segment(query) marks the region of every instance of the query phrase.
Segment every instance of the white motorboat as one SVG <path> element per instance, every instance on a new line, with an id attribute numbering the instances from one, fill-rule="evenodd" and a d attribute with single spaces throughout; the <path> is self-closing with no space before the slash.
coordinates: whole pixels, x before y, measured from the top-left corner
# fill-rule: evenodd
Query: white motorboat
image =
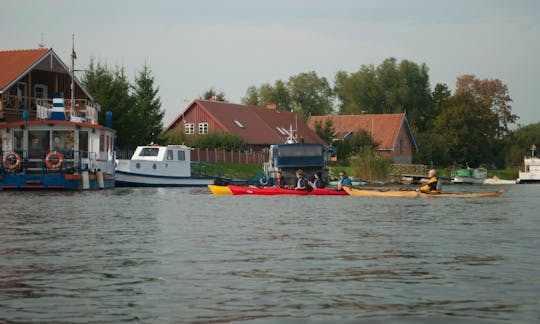
<path id="1" fill-rule="evenodd" d="M 192 175 L 190 155 L 191 148 L 184 145 L 175 145 L 161 146 L 152 144 L 145 146 L 138 146 L 130 160 L 124 160 L 120 159 L 116 160 L 116 178 L 115 182 L 117 187 L 155 187 L 206 186 L 214 183 L 214 177 L 202 175 Z"/>
<path id="2" fill-rule="evenodd" d="M 519 171 L 519 176 L 516 183 L 540 183 L 540 158 L 535 157 L 536 146 L 534 144 L 531 148 L 532 153 L 530 158 L 524 157 L 524 171 Z"/>

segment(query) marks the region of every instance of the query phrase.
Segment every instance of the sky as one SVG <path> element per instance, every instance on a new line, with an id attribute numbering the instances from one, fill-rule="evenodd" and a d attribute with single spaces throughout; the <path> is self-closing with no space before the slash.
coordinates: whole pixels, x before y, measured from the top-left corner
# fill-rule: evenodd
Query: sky
<path id="1" fill-rule="evenodd" d="M 95 0 L 91 1 L 69 0 L 0 0 L 0 50 L 37 48 L 40 42 L 51 48 L 68 64 L 72 46 L 72 34 L 75 34 L 76 69 L 85 69 L 92 58 L 113 67 L 124 67 L 131 82 L 146 63 L 150 67 L 165 112 L 164 126 L 168 125 L 189 103 L 211 88 L 224 93 L 227 101 L 239 103 L 249 87 L 283 80 L 300 73 L 314 71 L 333 85 L 336 71 L 357 72 L 362 65 L 378 65 L 390 57 L 428 65 L 431 89 L 438 83 L 443 83 L 453 90 L 458 76 L 472 74 L 481 79 L 500 79 L 508 88 L 514 113 L 520 117 L 518 123 L 522 125 L 540 122 L 537 96 L 540 92 L 540 1 L 532 0 L 311 0 L 239 0 L 153 1 Z"/>

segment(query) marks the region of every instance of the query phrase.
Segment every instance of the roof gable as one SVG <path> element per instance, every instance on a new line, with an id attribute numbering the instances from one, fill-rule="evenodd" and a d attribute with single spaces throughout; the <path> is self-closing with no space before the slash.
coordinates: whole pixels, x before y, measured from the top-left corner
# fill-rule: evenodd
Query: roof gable
<path id="1" fill-rule="evenodd" d="M 0 51 L 0 93 L 10 87 L 34 69 L 40 70 L 51 71 L 62 73 L 69 73 L 69 69 L 56 54 L 52 48 L 40 48 L 36 49 L 14 50 Z M 88 98 L 92 98 L 88 91 L 83 87 L 79 80 L 75 78 L 76 85 L 81 88 Z"/>
<path id="2" fill-rule="evenodd" d="M 333 126 L 336 131 L 337 137 L 342 138 L 348 133 L 357 131 L 362 129 L 369 133 L 374 140 L 379 143 L 379 148 L 385 150 L 390 150 L 394 148 L 396 144 L 401 130 L 405 127 L 416 149 L 417 147 L 416 142 L 409 124 L 405 113 L 401 114 L 374 114 L 352 115 L 313 116 L 309 119 L 308 124 L 312 129 L 315 129 L 315 123 L 320 122 L 324 123 L 330 118 L 333 122 Z"/>
<path id="3" fill-rule="evenodd" d="M 0 90 L 4 90 L 9 85 L 21 77 L 34 65 L 52 49 L 47 48 L 39 48 L 41 49 L 20 50 L 0 51 Z"/>

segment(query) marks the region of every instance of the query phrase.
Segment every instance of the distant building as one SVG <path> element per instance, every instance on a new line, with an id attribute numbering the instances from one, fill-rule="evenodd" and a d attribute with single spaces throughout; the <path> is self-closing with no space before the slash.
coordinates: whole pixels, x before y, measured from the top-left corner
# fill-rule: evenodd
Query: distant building
<path id="1" fill-rule="evenodd" d="M 165 132 L 176 130 L 187 135 L 202 135 L 214 132 L 226 132 L 241 137 L 248 146 L 254 151 L 260 151 L 274 144 L 283 144 L 289 136 L 289 130 L 294 130 L 298 142 L 326 144 L 319 136 L 293 113 L 276 109 L 274 104 L 267 108 L 223 102 L 212 100 L 194 100 L 165 128 Z"/>
<path id="2" fill-rule="evenodd" d="M 14 122 L 23 120 L 23 111 L 27 112 L 30 119 L 36 119 L 37 101 L 45 99 L 52 100 L 54 93 L 63 93 L 65 99 L 70 99 L 71 91 L 71 76 L 68 68 L 51 48 L 38 48 L 40 49 L 16 50 L 0 51 L 0 122 Z M 78 103 L 83 103 L 87 101 L 92 101 L 92 97 L 79 81 L 75 78 L 75 97 Z"/>
<path id="3" fill-rule="evenodd" d="M 323 127 L 327 119 L 332 120 L 335 131 L 335 140 L 339 140 L 351 135 L 361 129 L 367 132 L 379 145 L 377 149 L 381 154 L 390 158 L 396 163 L 403 164 L 408 164 L 412 163 L 412 157 L 414 152 L 418 151 L 417 143 L 405 113 L 401 114 L 373 114 L 351 115 L 313 116 L 309 119 L 307 123 L 310 128 L 314 130 L 316 122 L 322 122 Z"/>

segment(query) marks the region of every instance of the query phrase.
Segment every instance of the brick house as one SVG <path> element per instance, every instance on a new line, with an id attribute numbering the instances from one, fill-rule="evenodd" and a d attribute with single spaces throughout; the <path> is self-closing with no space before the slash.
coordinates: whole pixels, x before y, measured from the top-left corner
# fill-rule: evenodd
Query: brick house
<path id="1" fill-rule="evenodd" d="M 379 143 L 378 152 L 384 156 L 391 158 L 394 163 L 403 164 L 408 164 L 412 163 L 412 157 L 414 152 L 419 150 L 417 144 L 406 114 L 373 114 L 351 115 L 313 116 L 309 119 L 307 123 L 310 128 L 314 130 L 316 122 L 322 122 L 323 126 L 328 119 L 333 120 L 333 126 L 335 130 L 335 139 L 340 140 L 361 129 L 367 131 L 376 142 Z"/>
<path id="2" fill-rule="evenodd" d="M 298 141 L 302 140 L 306 143 L 318 143 L 326 146 L 323 140 L 310 128 L 302 121 L 298 119 L 294 113 L 276 109 L 274 105 L 267 108 L 223 102 L 214 100 L 201 100 L 197 99 L 192 102 L 165 128 L 164 132 L 179 131 L 189 136 L 202 135 L 214 132 L 226 132 L 241 137 L 253 152 L 261 151 L 273 144 L 283 144 L 288 137 L 290 129 L 295 130 L 295 134 Z"/>

